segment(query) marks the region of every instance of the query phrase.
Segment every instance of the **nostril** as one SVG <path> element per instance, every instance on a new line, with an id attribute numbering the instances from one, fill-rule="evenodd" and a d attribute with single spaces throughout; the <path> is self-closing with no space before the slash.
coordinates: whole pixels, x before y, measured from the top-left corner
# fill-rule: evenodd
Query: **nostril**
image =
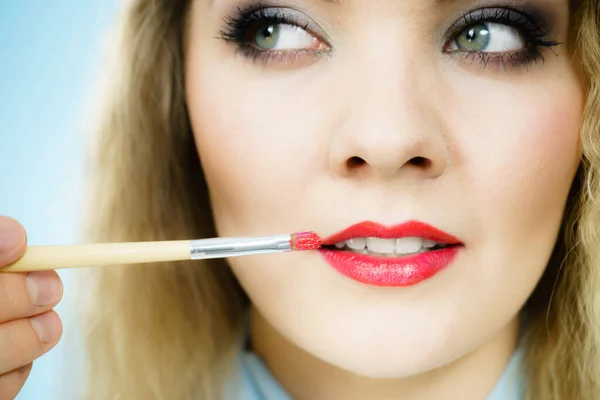
<path id="1" fill-rule="evenodd" d="M 367 163 L 366 162 L 365 160 L 359 157 L 355 156 L 347 160 L 347 165 L 349 169 L 357 168 L 358 167 L 362 166 Z"/>
<path id="2" fill-rule="evenodd" d="M 414 157 L 416 158 L 412 158 L 409 162 L 411 165 L 419 167 L 425 167 L 429 165 L 429 160 L 423 157 Z"/>

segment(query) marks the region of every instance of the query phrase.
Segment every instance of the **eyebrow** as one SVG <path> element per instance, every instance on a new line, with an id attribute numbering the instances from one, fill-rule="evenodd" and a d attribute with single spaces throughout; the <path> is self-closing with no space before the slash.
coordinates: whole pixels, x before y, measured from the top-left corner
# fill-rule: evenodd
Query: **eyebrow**
<path id="1" fill-rule="evenodd" d="M 347 2 L 347 0 L 318 0 L 320 1 L 327 4 L 340 5 Z M 433 0 L 438 4 L 449 3 L 454 1 L 456 0 Z M 209 0 L 209 7 L 213 8 L 211 7 L 219 0 Z M 570 0 L 576 2 L 580 2 L 580 0 Z"/>
<path id="2" fill-rule="evenodd" d="M 346 1 L 347 0 L 319 0 L 328 4 L 332 4 L 339 5 Z M 209 7 L 212 7 L 217 0 L 209 0 Z"/>

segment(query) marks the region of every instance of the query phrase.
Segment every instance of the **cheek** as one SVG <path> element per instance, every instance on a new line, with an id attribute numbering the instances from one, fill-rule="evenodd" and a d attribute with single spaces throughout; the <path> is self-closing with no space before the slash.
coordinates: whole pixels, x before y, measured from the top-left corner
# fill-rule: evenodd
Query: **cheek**
<path id="1" fill-rule="evenodd" d="M 246 233 L 273 232 L 273 219 L 285 218 L 286 210 L 294 206 L 312 175 L 311 168 L 316 168 L 316 164 L 310 161 L 318 157 L 318 149 L 322 149 L 314 132 L 318 131 L 310 102 L 311 94 L 306 92 L 301 96 L 289 96 L 299 83 L 286 81 L 278 84 L 277 79 L 270 79 L 269 83 L 238 76 L 225 68 L 214 68 L 208 65 L 196 67 L 188 83 L 188 102 L 197 147 L 210 190 L 213 207 L 219 231 L 234 234 L 239 230 Z M 265 229 L 261 229 L 260 222 L 265 220 Z M 271 227 L 266 225 L 270 219 Z"/>
<path id="2" fill-rule="evenodd" d="M 508 312 L 521 306 L 520 302 L 529 296 L 545 268 L 558 235 L 569 190 L 580 161 L 580 131 L 583 102 L 580 83 L 564 74 L 560 81 L 545 79 L 543 85 L 533 79 L 529 84 L 517 85 L 488 81 L 472 87 L 463 87 L 455 110 L 458 115 L 467 116 L 464 120 L 452 118 L 456 152 L 459 184 L 463 189 L 460 201 L 469 205 L 470 228 L 468 246 L 473 250 L 466 265 L 486 265 L 482 270 L 471 276 L 471 284 L 497 299 L 505 301 L 492 303 L 498 313 Z"/>
<path id="3" fill-rule="evenodd" d="M 487 156 L 486 166 L 477 171 L 480 186 L 472 192 L 479 197 L 473 204 L 495 210 L 498 216 L 509 219 L 545 219 L 550 215 L 555 218 L 562 213 L 566 197 L 579 161 L 578 138 L 578 127 L 571 122 L 574 118 L 559 120 L 560 110 L 553 109 L 555 117 L 545 120 L 528 115 L 528 121 L 512 119 L 515 124 L 522 124 L 512 128 L 510 134 L 503 130 L 495 132 L 500 135 L 506 135 L 493 150 L 483 152 L 472 159 L 476 162 L 479 156 Z M 528 228 L 523 220 L 515 221 L 515 225 Z M 500 232 L 506 234 L 510 232 Z"/>
<path id="4" fill-rule="evenodd" d="M 457 164 L 461 170 L 458 175 L 471 190 L 465 191 L 465 196 L 474 196 L 466 201 L 478 209 L 478 214 L 492 220 L 498 220 L 499 234 L 513 235 L 520 230 L 535 231 L 538 223 L 552 219 L 553 226 L 562 214 L 567 195 L 580 160 L 580 131 L 583 102 L 581 87 L 575 76 L 571 77 L 563 73 L 560 82 L 545 79 L 546 85 L 541 85 L 534 81 L 520 85 L 507 85 L 503 82 L 485 82 L 462 91 L 462 96 L 452 102 L 464 105 L 456 110 L 458 115 L 469 116 L 463 120 L 453 118 L 457 152 Z M 485 231 L 494 232 L 488 225 Z M 487 93 L 483 97 L 477 93 Z"/>

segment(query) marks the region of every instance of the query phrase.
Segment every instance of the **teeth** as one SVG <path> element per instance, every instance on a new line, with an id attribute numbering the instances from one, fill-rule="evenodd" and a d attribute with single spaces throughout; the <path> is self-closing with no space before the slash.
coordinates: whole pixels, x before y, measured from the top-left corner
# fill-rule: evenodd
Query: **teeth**
<path id="1" fill-rule="evenodd" d="M 398 239 L 397 238 L 395 246 L 395 252 L 400 255 L 404 254 L 408 254 L 415 253 L 421 250 L 422 247 L 424 247 L 424 241 L 422 238 L 414 237 L 408 237 L 404 238 Z"/>
<path id="2" fill-rule="evenodd" d="M 395 253 L 395 247 L 396 239 L 383 239 L 370 237 L 366 239 L 366 244 L 369 251 L 375 253 L 386 254 Z"/>
<path id="3" fill-rule="evenodd" d="M 371 237 L 367 238 L 357 238 L 342 242 L 335 243 L 335 247 L 341 250 L 345 248 L 349 249 L 358 254 L 371 254 L 393 256 L 413 254 L 428 251 L 436 246 L 442 248 L 448 246 L 428 239 L 424 239 L 417 237 L 407 237 L 399 239 L 385 239 Z"/>
<path id="4" fill-rule="evenodd" d="M 433 248 L 437 243 L 434 241 L 427 239 L 425 239 L 424 238 L 422 247 L 427 248 Z"/>
<path id="5" fill-rule="evenodd" d="M 355 250 L 364 250 L 367 245 L 367 239 L 363 238 L 355 238 L 357 239 L 353 239 L 346 241 L 347 246 L 352 249 Z M 374 250 L 368 249 L 372 251 Z"/>

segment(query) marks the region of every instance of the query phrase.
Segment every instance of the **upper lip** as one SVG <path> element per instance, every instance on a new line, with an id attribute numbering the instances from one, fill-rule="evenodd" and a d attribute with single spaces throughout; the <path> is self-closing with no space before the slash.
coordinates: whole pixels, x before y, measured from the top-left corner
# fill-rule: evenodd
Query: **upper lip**
<path id="1" fill-rule="evenodd" d="M 351 239 L 371 237 L 386 239 L 398 239 L 406 237 L 418 237 L 431 240 L 440 244 L 455 245 L 461 244 L 460 240 L 450 234 L 445 232 L 426 223 L 414 220 L 392 226 L 386 226 L 375 222 L 369 221 L 361 222 L 353 225 L 339 232 L 328 237 L 323 240 L 323 245 L 332 245 L 336 243 L 343 242 Z"/>

